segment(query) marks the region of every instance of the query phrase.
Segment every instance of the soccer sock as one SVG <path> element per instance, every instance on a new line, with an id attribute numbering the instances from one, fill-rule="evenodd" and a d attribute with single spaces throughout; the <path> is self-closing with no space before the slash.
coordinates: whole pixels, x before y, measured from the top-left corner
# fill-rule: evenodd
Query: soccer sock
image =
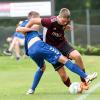
<path id="1" fill-rule="evenodd" d="M 64 84 L 68 87 L 72 84 L 71 83 L 69 76 L 65 82 L 64 80 Z"/>
<path id="2" fill-rule="evenodd" d="M 86 82 L 84 78 L 80 77 L 81 81 L 82 82 Z M 85 69 L 81 69 L 83 70 L 84 73 L 85 71 Z"/>
<path id="3" fill-rule="evenodd" d="M 83 72 L 79 66 L 73 63 L 69 60 L 65 63 L 65 65 L 66 67 L 73 72 L 79 75 L 80 77 L 85 78 L 87 77 L 87 74 Z"/>
<path id="4" fill-rule="evenodd" d="M 34 78 L 31 89 L 34 91 L 35 91 L 35 89 L 39 83 L 40 80 L 43 74 L 43 71 L 39 68 L 36 72 Z"/>

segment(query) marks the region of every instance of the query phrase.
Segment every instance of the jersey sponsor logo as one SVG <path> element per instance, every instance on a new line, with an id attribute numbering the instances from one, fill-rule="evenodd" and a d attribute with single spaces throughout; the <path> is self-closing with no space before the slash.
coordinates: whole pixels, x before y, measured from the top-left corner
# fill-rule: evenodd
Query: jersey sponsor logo
<path id="1" fill-rule="evenodd" d="M 59 50 L 58 52 L 55 48 L 51 47 L 50 46 L 50 50 L 56 53 L 57 54 L 59 54 Z"/>
<path id="2" fill-rule="evenodd" d="M 54 32 L 51 34 L 55 37 L 61 37 L 63 35 L 56 32 Z"/>
<path id="3" fill-rule="evenodd" d="M 53 30 L 56 30 L 56 27 L 54 27 Z"/>

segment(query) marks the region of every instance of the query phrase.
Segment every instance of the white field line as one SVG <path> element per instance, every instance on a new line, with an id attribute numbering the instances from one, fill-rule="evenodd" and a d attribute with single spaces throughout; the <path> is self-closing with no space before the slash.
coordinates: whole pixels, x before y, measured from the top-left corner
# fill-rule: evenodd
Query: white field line
<path id="1" fill-rule="evenodd" d="M 83 100 L 93 92 L 98 88 L 100 87 L 100 83 L 95 84 L 97 85 L 91 86 L 94 87 L 89 90 L 84 94 L 80 96 L 76 99 L 74 100 Z"/>

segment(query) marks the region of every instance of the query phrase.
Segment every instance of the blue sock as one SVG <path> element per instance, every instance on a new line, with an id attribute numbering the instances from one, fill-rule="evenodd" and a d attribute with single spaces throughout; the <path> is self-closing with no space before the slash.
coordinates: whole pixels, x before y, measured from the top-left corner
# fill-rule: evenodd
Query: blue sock
<path id="1" fill-rule="evenodd" d="M 83 72 L 81 68 L 77 65 L 73 63 L 69 60 L 65 63 L 65 65 L 66 67 L 73 72 L 79 75 L 80 77 L 85 78 L 87 77 L 87 74 Z"/>
<path id="2" fill-rule="evenodd" d="M 34 92 L 35 90 L 35 89 L 39 83 L 40 80 L 43 74 L 43 72 L 40 68 L 36 71 L 32 85 L 32 87 L 31 87 Z"/>

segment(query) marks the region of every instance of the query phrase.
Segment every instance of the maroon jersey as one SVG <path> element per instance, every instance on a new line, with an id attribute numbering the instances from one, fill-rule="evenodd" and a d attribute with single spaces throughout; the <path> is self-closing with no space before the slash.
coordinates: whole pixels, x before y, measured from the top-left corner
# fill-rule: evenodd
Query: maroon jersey
<path id="1" fill-rule="evenodd" d="M 64 27 L 66 26 L 63 26 L 59 24 L 58 25 L 57 18 L 56 16 L 52 16 L 54 17 L 46 18 L 42 18 L 41 22 L 43 26 L 47 28 L 46 38 L 46 42 L 49 44 L 58 48 L 61 48 L 61 45 L 65 42 L 64 31 Z"/>

